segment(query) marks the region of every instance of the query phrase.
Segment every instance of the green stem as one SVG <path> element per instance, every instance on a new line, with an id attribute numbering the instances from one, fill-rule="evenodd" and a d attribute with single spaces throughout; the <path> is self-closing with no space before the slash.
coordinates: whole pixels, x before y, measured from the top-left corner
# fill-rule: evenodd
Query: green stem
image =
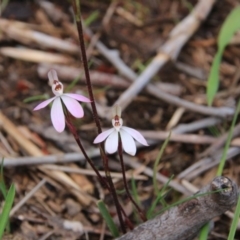
<path id="1" fill-rule="evenodd" d="M 221 176 L 223 171 L 224 166 L 226 161 L 227 152 L 230 146 L 231 141 L 233 134 L 234 126 L 236 125 L 236 121 L 238 116 L 238 114 L 240 110 L 240 101 L 239 99 L 237 106 L 234 116 L 229 132 L 226 143 L 224 147 L 223 154 L 221 158 L 220 163 L 218 167 L 217 174 L 215 175 L 220 176 Z"/>

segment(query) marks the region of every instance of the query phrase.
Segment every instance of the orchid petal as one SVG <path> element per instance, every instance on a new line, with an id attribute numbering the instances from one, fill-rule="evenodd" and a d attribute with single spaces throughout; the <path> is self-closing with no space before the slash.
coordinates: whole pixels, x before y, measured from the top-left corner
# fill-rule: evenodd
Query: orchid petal
<path id="1" fill-rule="evenodd" d="M 51 113 L 51 119 L 54 127 L 58 132 L 62 132 L 64 130 L 65 126 L 65 117 L 63 111 L 62 105 L 60 97 L 57 97 L 54 101 L 52 106 Z"/>
<path id="2" fill-rule="evenodd" d="M 64 95 L 75 99 L 76 100 L 83 102 L 91 102 L 91 100 L 84 96 L 78 94 L 70 93 L 64 93 L 66 94 L 62 94 Z"/>
<path id="3" fill-rule="evenodd" d="M 33 110 L 34 111 L 41 109 L 45 107 L 55 99 L 57 97 L 53 97 L 53 98 L 46 100 L 37 105 Z"/>
<path id="4" fill-rule="evenodd" d="M 116 130 L 113 128 L 110 129 L 105 131 L 101 133 L 95 138 L 93 143 L 96 144 L 102 142 L 114 131 Z"/>
<path id="5" fill-rule="evenodd" d="M 117 151 L 118 145 L 118 132 L 114 130 L 109 136 L 106 141 L 105 144 L 105 149 L 107 153 L 112 154 Z"/>
<path id="6" fill-rule="evenodd" d="M 126 127 L 127 126 L 122 126 L 122 129 L 132 136 L 135 140 L 142 144 L 142 145 L 149 146 L 146 140 L 142 135 L 141 133 L 132 128 Z"/>
<path id="7" fill-rule="evenodd" d="M 136 154 L 136 145 L 131 135 L 127 132 L 122 129 L 121 128 L 120 132 L 122 144 L 124 151 L 129 154 L 133 156 Z"/>
<path id="8" fill-rule="evenodd" d="M 79 102 L 72 98 L 65 95 L 62 95 L 61 98 L 63 101 L 65 105 L 68 110 L 74 117 L 78 118 L 82 118 L 84 115 L 83 109 Z"/>

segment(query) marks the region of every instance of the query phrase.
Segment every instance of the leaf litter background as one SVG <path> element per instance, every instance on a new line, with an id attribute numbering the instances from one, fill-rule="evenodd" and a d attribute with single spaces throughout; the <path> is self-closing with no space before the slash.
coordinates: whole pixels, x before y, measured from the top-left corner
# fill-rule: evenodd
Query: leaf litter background
<path id="1" fill-rule="evenodd" d="M 78 45 L 77 34 L 75 30 L 69 1 L 50 1 L 51 5 L 43 5 L 44 1 L 9 1 L 1 16 L 0 23 L 1 28 L 0 37 L 0 120 L 1 124 L 0 141 L 0 155 L 5 158 L 5 164 L 12 159 L 22 161 L 23 157 L 30 156 L 41 160 L 41 156 L 74 153 L 81 154 L 68 130 L 59 135 L 51 125 L 49 108 L 36 112 L 31 111 L 38 102 L 24 103 L 24 99 L 32 96 L 45 94 L 52 95 L 45 73 L 53 66 L 58 72 L 60 80 L 67 86 L 80 74 L 80 80 L 71 91 L 87 94 L 81 65 L 79 50 L 61 50 L 44 45 L 42 40 L 36 41 L 31 40 L 28 34 L 32 30 Z M 104 198 L 113 217 L 117 217 L 109 194 L 99 184 L 97 178 L 89 174 L 89 166 L 82 160 L 69 163 L 41 164 L 32 166 L 28 164 L 8 166 L 3 172 L 8 187 L 12 181 L 16 187 L 15 209 L 11 214 L 11 234 L 3 239 L 112 239 L 96 207 L 96 200 Z M 168 145 L 160 162 L 158 170 L 160 176 L 170 178 L 173 174 L 178 185 L 168 193 L 165 200 L 170 205 L 185 196 L 178 186 L 182 186 L 187 195 L 213 180 L 217 168 L 212 163 L 220 158 L 225 135 L 230 126 L 232 117 L 217 118 L 183 109 L 152 96 L 143 90 L 131 103 L 122 114 L 125 125 L 141 130 L 151 144 L 150 148 L 140 148 L 135 158 L 125 157 L 129 175 L 134 174 L 140 200 L 144 209 L 148 210 L 154 197 L 153 192 L 152 173 L 148 174 L 144 165 L 152 169 L 163 140 L 168 136 L 166 131 L 201 120 L 214 121 L 208 126 L 199 127 L 172 139 Z M 89 27 L 94 33 L 93 37 L 85 36 L 90 63 L 90 67 L 96 100 L 102 108 L 113 104 L 130 84 L 129 80 L 121 76 L 111 63 L 95 48 L 96 41 L 100 40 L 108 49 L 117 49 L 125 63 L 139 74 L 155 55 L 158 48 L 167 40 L 169 33 L 177 23 L 190 13 L 197 1 L 174 0 L 128 1 L 92 1 L 81 1 L 83 19 L 97 16 Z M 177 61 L 168 63 L 151 81 L 156 86 L 173 95 L 197 104 L 206 105 L 205 87 L 207 78 L 216 49 L 216 39 L 222 24 L 228 14 L 239 2 L 235 0 L 224 0 L 216 3 L 207 19 L 182 49 Z M 239 35 L 237 35 L 224 52 L 220 70 L 220 90 L 213 104 L 214 107 L 235 107 L 240 91 L 238 85 L 240 60 Z M 84 119 L 74 121 L 85 147 L 94 154 L 93 140 L 96 135 L 96 129 L 90 111 L 86 103 Z M 229 158 L 224 171 L 225 175 L 239 183 L 239 128 L 237 124 L 234 132 L 236 136 L 232 142 L 233 154 Z M 215 224 L 208 239 L 226 239 L 232 217 L 228 214 L 213 220 Z M 137 224 L 131 204 L 122 191 L 123 185 L 120 174 L 113 178 L 127 212 Z M 117 156 L 113 155 L 110 159 L 111 171 L 120 173 L 120 167 Z M 36 50 L 58 56 L 53 59 L 28 52 L 30 50 Z M 102 125 L 105 129 L 111 126 L 110 120 L 102 118 Z M 101 168 L 101 159 L 95 154 L 94 163 Z M 198 162 L 200 168 L 184 171 Z M 18 205 L 26 195 L 30 198 Z M 159 189 L 164 185 L 159 181 Z M 162 209 L 160 204 L 155 211 Z M 206 151 L 211 146 L 211 151 Z"/>

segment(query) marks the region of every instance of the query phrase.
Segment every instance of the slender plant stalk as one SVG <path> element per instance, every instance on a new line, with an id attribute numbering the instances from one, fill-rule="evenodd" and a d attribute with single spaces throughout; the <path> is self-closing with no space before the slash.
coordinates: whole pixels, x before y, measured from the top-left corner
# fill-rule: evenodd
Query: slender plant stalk
<path id="1" fill-rule="evenodd" d="M 238 200 L 236 208 L 234 213 L 234 217 L 231 225 L 230 230 L 228 237 L 228 240 L 234 240 L 235 238 L 235 236 L 239 220 L 240 212 L 240 196 L 238 196 Z"/>
<path id="2" fill-rule="evenodd" d="M 109 187 L 106 181 L 101 175 L 94 165 L 92 161 L 88 156 L 86 153 L 85 149 L 84 148 L 81 143 L 80 139 L 77 134 L 75 127 L 73 125 L 69 120 L 69 116 L 66 116 L 66 123 L 70 131 L 73 135 L 75 139 L 75 141 L 76 141 L 84 156 L 92 168 L 95 172 L 101 183 L 104 187 L 109 189 Z"/>
<path id="3" fill-rule="evenodd" d="M 78 32 L 80 48 L 81 52 L 81 57 L 83 64 L 86 80 L 89 96 L 91 103 L 92 111 L 94 120 L 96 124 L 98 131 L 99 135 L 102 131 L 100 121 L 98 115 L 94 97 L 88 66 L 88 64 L 84 40 L 82 22 L 81 18 L 80 5 L 80 1 L 78 0 L 72 0 L 72 4 L 75 15 L 76 24 Z M 108 164 L 108 159 L 103 149 L 103 144 L 100 144 L 101 154 L 105 171 L 106 176 L 109 186 L 116 208 L 120 224 L 123 232 L 124 232 L 125 234 L 126 230 L 124 223 L 121 212 L 124 212 L 123 209 L 121 211 L 121 206 L 118 200 L 118 198 L 116 192 L 109 169 Z M 128 219 L 127 217 L 126 220 Z"/>
<path id="4" fill-rule="evenodd" d="M 230 146 L 233 134 L 234 127 L 236 124 L 236 123 L 240 109 L 240 100 L 239 100 L 237 105 L 233 119 L 231 125 L 228 135 L 226 143 L 224 147 L 223 153 L 221 158 L 220 163 L 218 167 L 217 174 L 215 175 L 220 176 L 221 176 L 225 165 L 226 160 L 227 152 Z"/>
<path id="5" fill-rule="evenodd" d="M 227 152 L 230 146 L 231 141 L 233 133 L 234 127 L 236 124 L 237 119 L 240 109 L 240 101 L 239 99 L 235 112 L 230 129 L 228 135 L 226 143 L 224 147 L 223 153 L 218 167 L 217 174 L 215 175 L 220 176 L 221 176 L 223 172 L 224 167 L 225 165 Z M 206 240 L 208 236 L 207 228 L 209 228 L 209 225 L 208 227 L 207 224 L 201 229 L 200 234 L 200 240 Z"/>
<path id="6" fill-rule="evenodd" d="M 136 208 L 141 218 L 144 222 L 147 221 L 146 215 L 145 214 L 140 208 L 131 195 L 130 191 L 129 190 L 126 177 L 125 172 L 125 168 L 123 158 L 123 154 L 121 138 L 119 136 L 118 153 L 120 158 L 121 168 L 122 168 L 123 180 L 126 192 L 129 198 L 132 202 Z"/>

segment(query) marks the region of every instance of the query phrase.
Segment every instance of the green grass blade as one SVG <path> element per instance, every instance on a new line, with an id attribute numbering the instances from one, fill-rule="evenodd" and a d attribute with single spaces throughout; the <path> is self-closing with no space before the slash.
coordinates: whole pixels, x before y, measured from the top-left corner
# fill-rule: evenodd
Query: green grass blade
<path id="1" fill-rule="evenodd" d="M 157 205 L 161 200 L 162 199 L 167 195 L 170 190 L 169 190 L 164 193 L 164 194 L 159 192 L 158 196 L 156 198 L 152 204 L 150 208 L 147 212 L 147 219 L 151 219 L 155 216 L 154 211 Z M 168 207 L 167 205 L 164 209 L 167 207 Z"/>
<path id="2" fill-rule="evenodd" d="M 240 13 L 240 8 L 239 6 L 235 8 L 234 8 L 227 17 L 222 26 L 218 37 L 218 47 L 223 50 L 229 42 L 234 34 L 239 28 L 240 30 L 240 23 L 239 19 Z"/>
<path id="3" fill-rule="evenodd" d="M 2 14 L 4 10 L 7 6 L 9 2 L 9 0 L 2 0 L 4 1 L 0 1 L 0 17 L 1 15 Z"/>
<path id="4" fill-rule="evenodd" d="M 2 159 L 1 167 L 0 172 L 0 190 L 3 195 L 4 199 L 6 199 L 7 193 L 7 191 L 5 183 L 3 176 L 3 165 L 4 159 Z"/>
<path id="5" fill-rule="evenodd" d="M 119 235 L 119 233 L 117 227 L 112 218 L 110 214 L 103 201 L 101 200 L 99 200 L 97 204 L 100 211 L 106 223 L 114 238 L 118 237 Z"/>
<path id="6" fill-rule="evenodd" d="M 208 223 L 203 226 L 199 235 L 199 240 L 207 240 L 209 231 L 210 229 L 210 224 Z"/>
<path id="7" fill-rule="evenodd" d="M 159 189 L 158 191 L 157 180 L 156 176 L 157 174 L 157 168 L 159 164 L 159 162 L 166 147 L 168 143 L 171 136 L 171 132 L 170 132 L 167 139 L 164 142 L 159 152 L 154 164 L 153 175 L 153 180 L 154 192 L 157 197 L 158 193 Z"/>
<path id="8" fill-rule="evenodd" d="M 138 205 L 139 207 L 141 204 L 139 198 L 139 197 L 138 193 L 135 179 L 132 176 L 131 181 L 131 189 L 133 198 Z M 133 208 L 134 219 L 136 223 L 137 223 L 141 222 L 139 220 L 139 214 L 135 208 Z"/>
<path id="9" fill-rule="evenodd" d="M 7 194 L 7 190 L 3 175 L 3 167 L 4 159 L 2 159 L 1 167 L 0 172 L 0 190 L 4 198 L 4 200 L 6 200 Z M 6 225 L 6 231 L 9 232 L 10 232 L 10 225 L 9 220 Z"/>
<path id="10" fill-rule="evenodd" d="M 224 149 L 217 172 L 217 176 L 221 176 L 222 174 L 226 159 L 228 149 L 229 149 L 233 133 L 234 126 L 236 125 L 236 121 L 240 110 L 240 101 L 239 99 L 237 106 L 233 119 L 229 132 L 228 136 Z"/>
<path id="11" fill-rule="evenodd" d="M 10 212 L 12 207 L 15 195 L 15 188 L 13 184 L 12 184 L 7 194 L 5 202 L 0 218 L 0 238 L 1 240 L 4 233 L 5 228 L 8 221 Z"/>
<path id="12" fill-rule="evenodd" d="M 212 105 L 213 100 L 217 92 L 219 85 L 219 72 L 220 64 L 222 56 L 222 52 L 220 51 L 218 51 L 214 58 L 211 68 L 207 83 L 207 99 L 209 107 L 211 105 Z"/>
<path id="13" fill-rule="evenodd" d="M 237 30 L 240 29 L 240 23 L 239 19 L 240 13 L 240 7 L 235 7 L 230 13 L 227 17 L 222 26 L 218 37 L 218 50 L 214 58 L 210 72 L 207 85 L 207 99 L 208 105 L 212 105 L 213 100 L 217 92 L 219 84 L 219 69 L 223 51 Z"/>
<path id="14" fill-rule="evenodd" d="M 240 213 L 240 197 L 239 195 L 237 205 L 235 211 L 233 220 L 231 226 L 230 231 L 228 236 L 228 240 L 234 240 L 235 235 L 239 219 Z"/>
<path id="15" fill-rule="evenodd" d="M 221 176 L 223 171 L 226 160 L 227 152 L 229 148 L 231 141 L 233 133 L 234 126 L 235 126 L 239 111 L 240 111 L 240 101 L 239 99 L 238 103 L 233 119 L 229 132 L 228 137 L 226 143 L 224 147 L 223 153 L 218 167 L 217 174 L 215 175 L 220 176 Z M 200 234 L 201 238 L 200 240 L 207 240 L 208 232 L 206 232 L 207 227 L 203 227 L 201 230 Z M 210 223 L 206 224 L 209 228 L 209 224 Z"/>
<path id="16" fill-rule="evenodd" d="M 140 206 L 141 203 L 140 202 L 137 189 L 136 182 L 134 178 L 132 176 L 131 181 L 132 194 L 134 199 L 136 203 Z"/>
<path id="17" fill-rule="evenodd" d="M 160 201 L 169 191 L 168 190 L 165 194 L 166 189 L 169 185 L 170 181 L 172 180 L 174 176 L 171 176 L 167 182 L 168 183 L 164 184 L 163 188 L 158 192 L 158 194 L 156 198 L 152 204 L 150 208 L 147 212 L 147 218 L 150 219 L 153 217 L 153 213 L 157 205 Z"/>
<path id="18" fill-rule="evenodd" d="M 45 100 L 49 98 L 49 95 L 47 94 L 43 94 L 45 95 L 40 95 L 29 97 L 24 99 L 23 102 L 25 103 L 41 100 Z"/>
<path id="19" fill-rule="evenodd" d="M 98 19 L 99 15 L 99 11 L 97 10 L 93 12 L 92 12 L 88 18 L 84 20 L 84 25 L 87 26 L 88 26 L 92 23 Z"/>
<path id="20" fill-rule="evenodd" d="M 78 76 L 66 87 L 65 92 L 69 92 L 73 89 L 80 79 L 82 75 L 81 73 L 79 76 Z"/>

